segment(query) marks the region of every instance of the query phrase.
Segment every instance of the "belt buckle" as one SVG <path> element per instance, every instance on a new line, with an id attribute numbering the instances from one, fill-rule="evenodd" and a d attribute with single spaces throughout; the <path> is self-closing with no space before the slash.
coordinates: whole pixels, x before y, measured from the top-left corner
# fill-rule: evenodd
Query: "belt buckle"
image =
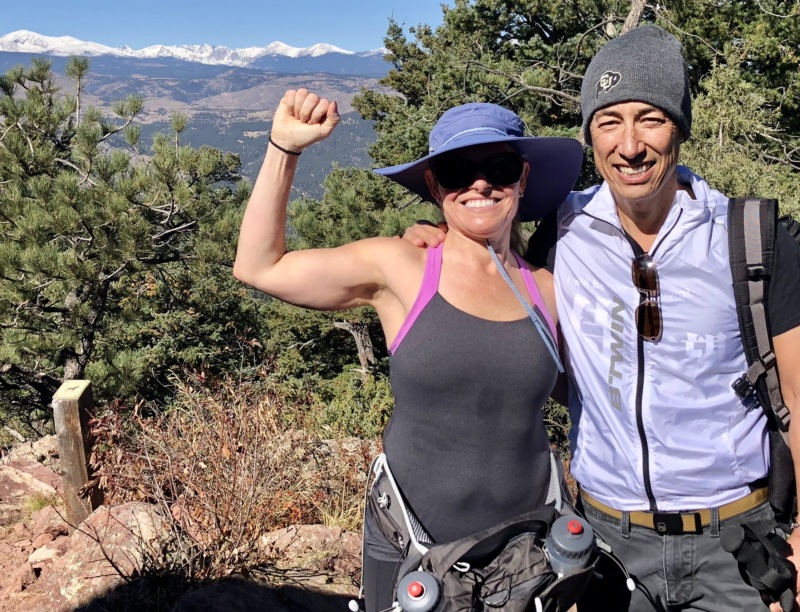
<path id="1" fill-rule="evenodd" d="M 701 516 L 699 512 L 683 513 L 655 512 L 653 515 L 653 527 L 655 531 L 661 535 L 702 534 L 702 529 Z M 694 530 L 684 530 L 684 517 L 694 517 Z"/>

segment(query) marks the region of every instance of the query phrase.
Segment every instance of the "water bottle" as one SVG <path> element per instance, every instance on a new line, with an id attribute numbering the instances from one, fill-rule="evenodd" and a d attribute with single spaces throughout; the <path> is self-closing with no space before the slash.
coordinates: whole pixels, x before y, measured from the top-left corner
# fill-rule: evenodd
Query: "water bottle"
<path id="1" fill-rule="evenodd" d="M 441 587 L 437 578 L 429 572 L 419 570 L 408 573 L 399 583 L 397 589 L 397 603 L 403 612 L 433 612 L 441 608 Z"/>
<path id="2" fill-rule="evenodd" d="M 548 554 L 551 566 L 556 573 L 563 575 L 568 575 L 576 572 L 586 566 L 594 546 L 594 537 L 592 527 L 582 518 L 575 515 L 566 515 L 558 518 L 553 524 L 545 542 L 545 548 Z"/>

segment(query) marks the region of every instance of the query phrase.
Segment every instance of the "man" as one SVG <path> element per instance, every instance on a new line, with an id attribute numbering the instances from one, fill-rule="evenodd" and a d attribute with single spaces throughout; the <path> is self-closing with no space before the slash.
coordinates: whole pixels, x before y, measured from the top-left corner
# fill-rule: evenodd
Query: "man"
<path id="1" fill-rule="evenodd" d="M 747 368 L 738 325 L 728 253 L 727 198 L 678 163 L 680 144 L 691 135 L 691 102 L 680 42 L 661 28 L 643 25 L 609 42 L 586 68 L 581 95 L 584 134 L 604 183 L 571 195 L 559 210 L 554 271 L 559 315 L 569 376 L 569 410 L 573 422 L 571 471 L 580 485 L 582 507 L 593 528 L 625 563 L 637 586 L 632 594 L 605 568 L 606 578 L 584 597 L 578 610 L 708 610 L 719 611 L 764 609 L 758 592 L 742 580 L 734 557 L 720 547 L 719 532 L 729 522 L 745 522 L 762 535 L 777 527 L 766 497 L 768 450 L 765 415 L 757 404 L 739 399 L 730 385 Z M 769 287 L 770 321 L 784 401 L 793 413 L 800 404 L 800 254 L 787 232 L 778 233 L 774 282 Z M 794 418 L 788 432 L 792 448 L 800 448 L 800 418 Z M 431 228 L 421 228 L 418 235 L 435 244 L 442 237 Z M 796 553 L 800 553 L 800 528 L 788 537 Z"/>

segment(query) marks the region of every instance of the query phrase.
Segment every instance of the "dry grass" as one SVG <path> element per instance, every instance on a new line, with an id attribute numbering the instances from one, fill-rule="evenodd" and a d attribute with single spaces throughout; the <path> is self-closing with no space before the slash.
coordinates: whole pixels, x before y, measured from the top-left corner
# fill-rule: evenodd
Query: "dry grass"
<path id="1" fill-rule="evenodd" d="M 293 524 L 328 524 L 351 530 L 360 530 L 365 476 L 375 445 L 360 441 L 326 442 L 307 432 L 285 428 L 285 411 L 292 409 L 254 384 L 223 383 L 211 391 L 198 380 L 181 384 L 178 401 L 167 412 L 147 418 L 117 408 L 95 421 L 96 451 L 93 459 L 98 484 L 110 493 L 110 503 L 142 499 L 162 505 L 172 517 L 176 548 L 168 558 L 194 579 L 221 577 L 259 563 L 258 540 L 263 533 Z"/>
<path id="2" fill-rule="evenodd" d="M 25 499 L 24 508 L 25 514 L 29 516 L 40 510 L 41 510 L 50 506 L 59 507 L 63 505 L 60 495 L 56 494 L 36 493 Z"/>
<path id="3" fill-rule="evenodd" d="M 347 531 L 360 531 L 362 526 L 365 496 L 361 494 L 353 495 L 352 484 L 344 480 L 338 490 L 333 491 L 326 495 L 323 501 L 318 503 L 316 507 L 320 523 L 326 526 L 335 526 Z"/>

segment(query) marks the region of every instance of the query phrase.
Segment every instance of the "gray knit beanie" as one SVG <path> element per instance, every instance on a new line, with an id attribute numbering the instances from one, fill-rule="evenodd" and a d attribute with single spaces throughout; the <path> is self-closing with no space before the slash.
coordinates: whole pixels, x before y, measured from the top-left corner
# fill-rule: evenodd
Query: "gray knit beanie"
<path id="1" fill-rule="evenodd" d="M 589 126 L 594 113 L 599 109 L 622 102 L 639 101 L 651 104 L 665 111 L 681 130 L 685 140 L 690 137 L 692 119 L 688 77 L 680 43 L 676 38 L 658 26 L 640 26 L 608 42 L 596 55 L 590 63 L 584 75 L 581 91 L 581 104 L 583 119 L 583 130 L 585 141 L 591 146 Z"/>

